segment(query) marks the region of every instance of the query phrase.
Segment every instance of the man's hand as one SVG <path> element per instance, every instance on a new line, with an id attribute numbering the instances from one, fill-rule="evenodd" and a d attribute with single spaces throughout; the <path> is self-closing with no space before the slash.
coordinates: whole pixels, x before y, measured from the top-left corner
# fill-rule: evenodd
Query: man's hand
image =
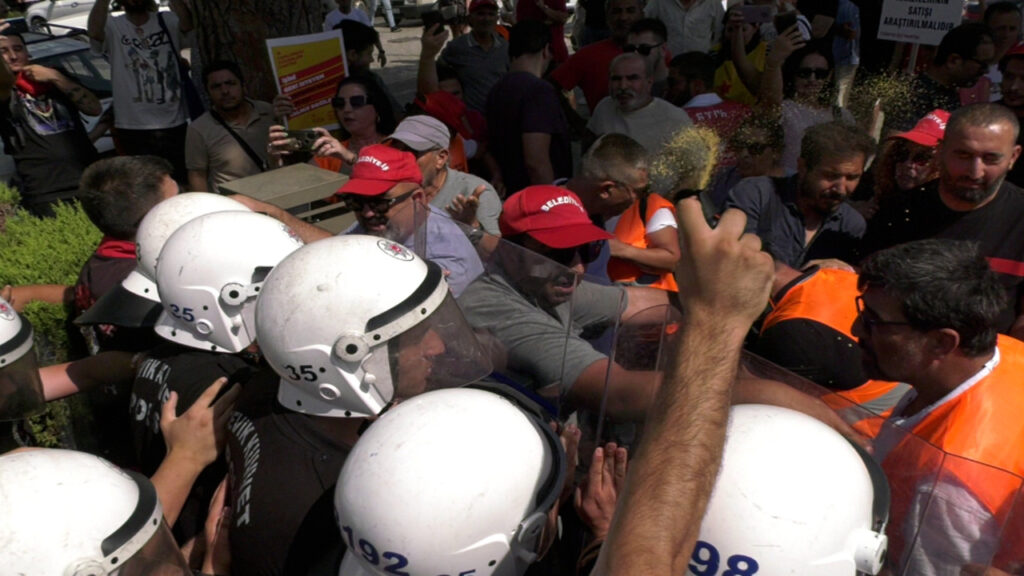
<path id="1" fill-rule="evenodd" d="M 289 95 L 279 94 L 274 97 L 272 104 L 274 117 L 282 120 L 284 119 L 294 112 L 294 104 Z"/>
<path id="2" fill-rule="evenodd" d="M 223 448 L 226 424 L 242 388 L 236 384 L 214 403 L 214 399 L 223 387 L 227 385 L 227 377 L 222 377 L 213 382 L 186 412 L 179 417 L 176 413 L 178 397 L 177 392 L 172 392 L 169 399 L 162 405 L 160 426 L 167 447 L 168 457 L 174 456 L 193 463 L 201 469 L 215 461 Z"/>
<path id="3" fill-rule="evenodd" d="M 440 53 L 446 42 L 449 36 L 449 32 L 444 28 L 443 24 L 438 23 L 423 31 L 421 38 L 421 57 L 427 57 L 433 60 Z"/>
<path id="4" fill-rule="evenodd" d="M 602 539 L 607 535 L 619 495 L 625 483 L 628 457 L 627 450 L 611 442 L 602 447 L 597 447 L 594 452 L 587 478 L 576 488 L 574 504 L 578 515 L 596 538 Z"/>
<path id="5" fill-rule="evenodd" d="M 62 75 L 54 69 L 35 64 L 30 64 L 23 67 L 20 74 L 30 81 L 40 83 L 56 83 L 63 79 Z"/>
<path id="6" fill-rule="evenodd" d="M 471 195 L 467 197 L 460 194 L 456 196 L 446 208 L 447 211 L 454 220 L 461 222 L 473 227 L 479 227 L 479 223 L 476 217 L 476 213 L 479 206 L 479 199 L 487 187 L 484 185 L 480 185 L 474 189 Z"/>
<path id="7" fill-rule="evenodd" d="M 727 210 L 713 231 L 707 224 L 699 201 L 695 198 L 687 198 L 676 204 L 680 237 L 681 257 L 675 273 L 681 303 L 685 314 L 691 317 L 698 314 L 703 318 L 720 323 L 724 320 L 732 320 L 736 328 L 746 332 L 766 306 L 774 274 L 774 264 L 770 255 L 760 250 L 760 240 L 756 235 L 743 233 L 746 217 L 742 211 L 734 209 Z"/>
<path id="8" fill-rule="evenodd" d="M 204 527 L 205 549 L 202 572 L 206 574 L 230 574 L 230 566 L 231 560 L 229 540 L 231 512 L 231 508 L 225 505 L 228 481 L 226 476 L 218 486 L 211 501 Z"/>

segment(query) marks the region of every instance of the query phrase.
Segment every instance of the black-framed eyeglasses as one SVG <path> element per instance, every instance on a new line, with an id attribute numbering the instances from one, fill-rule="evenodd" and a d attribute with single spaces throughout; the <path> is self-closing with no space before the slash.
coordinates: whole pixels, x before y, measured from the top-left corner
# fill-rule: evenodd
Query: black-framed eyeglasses
<path id="1" fill-rule="evenodd" d="M 346 103 L 350 105 L 351 109 L 356 110 L 370 103 L 370 98 L 366 95 L 355 95 L 346 99 L 345 97 L 338 96 L 331 98 L 331 104 L 334 109 L 345 109 Z"/>
<path id="2" fill-rule="evenodd" d="M 803 68 L 799 68 L 796 72 L 796 77 L 802 79 L 810 79 L 813 77 L 818 80 L 824 80 L 828 78 L 831 71 L 826 68 L 813 68 L 805 67 Z"/>
<path id="3" fill-rule="evenodd" d="M 597 259 L 604 245 L 604 239 L 574 247 L 559 249 L 550 249 L 546 251 L 544 255 L 548 258 L 557 263 L 568 268 L 574 264 L 578 253 L 580 262 L 585 265 L 590 263 Z"/>
<path id="4" fill-rule="evenodd" d="M 864 303 L 862 295 L 855 298 L 855 303 L 859 318 L 867 331 L 873 331 L 874 328 L 881 326 L 909 326 L 912 324 L 907 321 L 899 321 L 883 320 L 873 317 L 874 312 L 867 308 Z"/>
<path id="5" fill-rule="evenodd" d="M 349 210 L 355 213 L 363 212 L 367 207 L 374 213 L 379 215 L 384 214 L 396 205 L 409 198 L 416 191 L 415 189 L 392 198 L 385 198 L 378 196 L 367 196 L 352 194 L 343 194 L 340 199 L 341 203 Z"/>
<path id="6" fill-rule="evenodd" d="M 646 56 L 650 55 L 652 51 L 661 47 L 664 43 L 664 42 L 656 44 L 625 44 L 623 47 L 623 53 L 629 53 L 636 52 L 642 56 Z"/>

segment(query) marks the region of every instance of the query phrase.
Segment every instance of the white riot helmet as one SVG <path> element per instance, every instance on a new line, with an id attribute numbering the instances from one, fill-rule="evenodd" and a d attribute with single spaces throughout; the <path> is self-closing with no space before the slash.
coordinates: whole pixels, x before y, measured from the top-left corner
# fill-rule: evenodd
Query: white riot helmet
<path id="1" fill-rule="evenodd" d="M 422 260 L 402 245 L 386 239 L 358 234 L 328 238 L 303 247 L 281 262 L 267 279 L 257 307 L 257 333 L 263 355 L 282 378 L 278 398 L 282 405 L 294 411 L 325 416 L 348 417 L 377 415 L 393 400 L 410 397 L 428 389 L 460 386 L 488 375 L 491 365 L 450 293 L 442 270 L 436 264 Z"/>
<path id="2" fill-rule="evenodd" d="M 174 231 L 187 222 L 202 215 L 228 211 L 250 211 L 245 205 L 222 195 L 203 192 L 189 192 L 173 196 L 155 205 L 140 222 L 136 235 L 136 249 L 137 265 L 119 285 L 99 299 L 75 321 L 79 324 L 112 324 L 120 326 L 153 326 L 160 310 L 160 301 L 156 281 L 156 266 L 158 257 L 165 243 Z"/>
<path id="3" fill-rule="evenodd" d="M 739 405 L 732 408 L 721 469 L 701 527 L 699 540 L 691 558 L 688 574 L 719 573 L 712 566 L 738 574 L 799 574 L 803 576 L 852 576 L 858 573 L 877 574 L 883 566 L 887 544 L 885 533 L 889 504 L 889 490 L 885 477 L 877 463 L 827 425 L 807 415 L 781 407 L 760 405 Z"/>
<path id="4" fill-rule="evenodd" d="M 0 298 L 0 421 L 16 420 L 31 416 L 44 407 L 45 401 L 34 348 L 33 329 L 27 319 L 23 318 L 4 300 Z"/>
<path id="5" fill-rule="evenodd" d="M 413 576 L 436 576 L 440 574 L 472 574 L 476 576 L 519 576 L 543 553 L 548 515 L 559 497 L 566 474 L 566 458 L 560 441 L 539 409 L 504 385 L 489 386 L 490 392 L 473 387 L 432 391 L 398 404 L 370 426 L 347 457 L 336 486 L 334 503 L 342 535 L 348 549 L 340 570 L 340 576 L 389 575 L 397 572 Z"/>
<path id="6" fill-rule="evenodd" d="M 302 246 L 302 242 L 290 228 L 269 216 L 251 212 L 219 212 L 198 217 L 184 224 L 169 237 L 160 254 L 157 266 L 157 280 L 163 308 L 155 328 L 156 333 L 168 340 L 192 347 L 212 351 L 233 353 L 242 351 L 257 339 L 254 318 L 257 298 L 267 274 L 286 256 Z"/>
<path id="7" fill-rule="evenodd" d="M 162 508 L 153 485 L 142 475 L 120 470 L 105 460 L 89 454 L 59 449 L 29 449 L 0 456 L 0 571 L 6 574 L 29 574 L 41 576 L 88 576 L 157 574 L 171 576 L 191 574 L 163 518 Z"/>

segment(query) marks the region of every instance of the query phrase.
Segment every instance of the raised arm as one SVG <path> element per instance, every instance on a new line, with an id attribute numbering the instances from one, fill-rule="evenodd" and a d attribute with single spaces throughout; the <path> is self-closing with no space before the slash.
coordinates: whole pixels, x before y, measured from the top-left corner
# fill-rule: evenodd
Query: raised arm
<path id="1" fill-rule="evenodd" d="M 40 83 L 47 83 L 54 86 L 68 97 L 79 112 L 91 116 L 99 116 L 103 111 L 101 102 L 93 93 L 74 80 L 69 78 L 59 71 L 54 69 L 35 64 L 31 64 L 24 67 L 21 71 L 22 75 L 28 79 Z"/>
<path id="2" fill-rule="evenodd" d="M 109 0 L 97 0 L 90 11 L 87 22 L 87 29 L 88 35 L 92 40 L 101 44 L 105 41 L 105 27 L 109 11 Z"/>
<path id="3" fill-rule="evenodd" d="M 745 217 L 737 210 L 726 211 L 715 231 L 707 227 L 699 202 L 688 198 L 677 205 L 682 242 L 682 256 L 676 274 L 685 315 L 666 379 L 658 391 L 637 454 L 630 468 L 611 528 L 594 572 L 601 575 L 684 574 L 699 532 L 700 525 L 720 465 L 731 395 L 744 336 L 767 302 L 773 271 L 771 257 L 761 251 L 758 238 L 743 234 Z"/>

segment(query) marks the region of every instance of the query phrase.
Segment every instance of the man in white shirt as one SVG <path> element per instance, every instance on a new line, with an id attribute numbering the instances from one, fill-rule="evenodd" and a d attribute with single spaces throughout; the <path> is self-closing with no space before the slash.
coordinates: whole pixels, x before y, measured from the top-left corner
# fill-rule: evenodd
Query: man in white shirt
<path id="1" fill-rule="evenodd" d="M 110 62 L 113 98 L 114 123 L 119 148 L 134 155 L 151 154 L 167 159 L 174 167 L 174 179 L 181 183 L 187 182 L 184 153 L 188 113 L 185 97 L 185 82 L 192 81 L 179 73 L 178 61 L 183 33 L 191 29 L 190 23 L 181 22 L 174 12 L 158 12 L 155 0 L 123 0 L 124 15 L 109 16 L 109 3 L 101 0 L 95 3 L 88 17 L 88 34 L 96 51 L 105 54 Z"/>
<path id="2" fill-rule="evenodd" d="M 690 51 L 708 52 L 720 41 L 723 28 L 725 11 L 721 0 L 650 0 L 643 11 L 648 18 L 656 18 L 664 22 L 668 30 L 668 44 L 671 54 L 675 55 Z"/>
<path id="3" fill-rule="evenodd" d="M 692 121 L 686 112 L 664 100 L 652 96 L 653 80 L 652 70 L 649 61 L 637 53 L 625 53 L 615 58 L 610 66 L 609 95 L 598 104 L 587 126 L 594 134 L 621 133 L 629 136 L 645 147 L 651 155 L 656 155 L 675 132 L 684 127 L 692 125 Z"/>

